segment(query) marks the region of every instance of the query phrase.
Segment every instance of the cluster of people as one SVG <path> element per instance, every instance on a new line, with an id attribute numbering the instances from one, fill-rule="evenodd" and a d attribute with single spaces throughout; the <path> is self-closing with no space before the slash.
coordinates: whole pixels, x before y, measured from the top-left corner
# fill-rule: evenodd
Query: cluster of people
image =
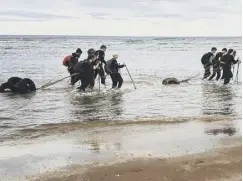
<path id="1" fill-rule="evenodd" d="M 95 83 L 95 79 L 97 78 L 97 75 L 99 75 L 101 83 L 101 84 L 105 85 L 106 81 L 106 76 L 109 74 L 112 80 L 112 88 L 121 88 L 122 84 L 123 84 L 123 80 L 120 73 L 119 74 L 119 69 L 127 65 L 123 64 L 122 65 L 118 64 L 117 60 L 119 56 L 116 54 L 113 55 L 113 58 L 107 61 L 105 59 L 105 54 L 107 47 L 103 44 L 97 52 L 96 50 L 92 48 L 87 51 L 87 57 L 85 60 L 79 61 L 79 57 L 80 58 L 82 54 L 82 51 L 79 47 L 75 52 L 70 55 L 66 56 L 63 61 L 63 65 L 66 66 L 71 76 L 71 85 L 75 85 L 76 82 L 81 81 L 81 86 L 77 88 L 83 91 L 88 87 L 93 88 Z M 106 73 L 107 75 L 104 74 Z"/>
<path id="2" fill-rule="evenodd" d="M 216 80 L 224 80 L 224 84 L 228 84 L 233 76 L 231 69 L 233 64 L 240 63 L 238 58 L 236 61 L 235 59 L 236 53 L 237 52 L 232 49 L 227 50 L 226 48 L 223 48 L 221 52 L 217 52 L 217 48 L 216 47 L 212 47 L 210 52 L 204 54 L 201 59 L 201 63 L 203 64 L 205 71 L 203 79 L 205 79 L 212 80 L 216 75 Z M 211 66 L 213 72 L 211 76 Z M 222 71 L 222 77 L 221 74 L 221 69 Z"/>
<path id="3" fill-rule="evenodd" d="M 117 88 L 120 89 L 123 83 L 123 79 L 120 73 L 119 69 L 125 67 L 125 64 L 120 65 L 117 61 L 119 56 L 115 53 L 111 59 L 107 61 L 105 59 L 105 53 L 107 49 L 106 45 L 102 45 L 99 50 L 91 48 L 87 51 L 87 58 L 83 60 L 79 61 L 83 51 L 79 47 L 75 52 L 70 55 L 66 56 L 63 61 L 63 65 L 66 66 L 71 78 L 71 85 L 75 85 L 79 81 L 81 82 L 81 86 L 77 88 L 83 91 L 88 87 L 93 88 L 97 77 L 99 74 L 99 80 L 104 86 L 106 83 L 106 78 L 108 74 L 111 77 L 113 89 Z M 228 84 L 233 76 L 233 74 L 231 70 L 233 65 L 237 63 L 241 63 L 239 59 L 235 60 L 236 55 L 236 51 L 232 49 L 227 50 L 226 48 L 223 48 L 222 51 L 218 52 L 216 47 L 212 47 L 210 52 L 204 54 L 201 59 L 201 63 L 203 64 L 205 71 L 203 78 L 204 79 L 212 80 L 216 75 L 216 80 L 224 80 L 224 84 Z M 37 89 L 34 83 L 31 79 L 27 78 L 11 77 L 8 81 L 0 85 L 0 93 L 7 92 L 11 91 L 11 92 L 24 94 L 31 92 L 35 92 Z M 187 82 L 189 79 L 179 81 L 175 78 L 168 78 L 162 81 L 163 85 L 172 84 L 180 84 L 180 82 Z M 134 85 L 136 90 L 135 83 Z"/>

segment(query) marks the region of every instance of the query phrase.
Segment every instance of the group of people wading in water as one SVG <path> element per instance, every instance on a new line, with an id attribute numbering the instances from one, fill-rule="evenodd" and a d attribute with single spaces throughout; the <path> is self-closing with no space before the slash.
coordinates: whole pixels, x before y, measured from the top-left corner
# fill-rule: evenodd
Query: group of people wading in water
<path id="1" fill-rule="evenodd" d="M 236 53 L 237 52 L 232 49 L 227 50 L 226 48 L 223 48 L 221 52 L 220 52 L 216 53 L 217 50 L 217 48 L 216 47 L 212 47 L 210 52 L 204 54 L 201 59 L 201 63 L 203 64 L 205 71 L 203 78 L 204 79 L 212 80 L 216 75 L 216 80 L 222 79 L 223 81 L 224 79 L 224 84 L 228 84 L 229 83 L 231 78 L 233 78 L 233 74 L 231 70 L 233 64 L 240 63 L 239 57 L 236 61 L 235 59 Z M 212 76 L 210 70 L 212 66 L 213 70 Z M 221 69 L 222 71 L 222 77 L 221 74 Z"/>
<path id="2" fill-rule="evenodd" d="M 95 79 L 97 78 L 97 75 L 99 75 L 101 83 L 101 84 L 105 85 L 106 81 L 106 77 L 105 73 L 111 77 L 112 81 L 112 88 L 121 88 L 122 84 L 123 84 L 123 80 L 120 73 L 119 74 L 119 69 L 127 65 L 123 64 L 122 65 L 118 64 L 117 60 L 119 56 L 116 54 L 114 54 L 112 59 L 105 61 L 105 57 L 106 47 L 105 45 L 101 45 L 100 50 L 97 50 L 97 51 L 92 48 L 87 51 L 87 57 L 85 60 L 81 61 L 78 60 L 82 54 L 82 49 L 78 48 L 75 53 L 73 53 L 64 58 L 63 63 L 63 65 L 67 67 L 68 71 L 72 77 L 71 78 L 71 85 L 75 85 L 76 82 L 81 81 L 81 86 L 77 88 L 83 91 L 88 87 L 93 88 L 95 83 Z"/>
<path id="3" fill-rule="evenodd" d="M 112 81 L 112 89 L 121 88 L 123 83 L 123 79 L 120 73 L 119 74 L 119 69 L 125 67 L 125 64 L 120 65 L 117 61 L 119 56 L 116 54 L 114 54 L 112 59 L 105 61 L 106 46 L 102 45 L 97 51 L 92 48 L 87 51 L 87 59 L 80 61 L 79 60 L 83 52 L 79 47 L 75 52 L 70 55 L 66 56 L 63 61 L 63 65 L 68 68 L 67 69 L 70 74 L 71 80 L 71 85 L 76 85 L 74 84 L 81 80 L 81 86 L 77 89 L 84 91 L 88 87 L 93 88 L 98 74 L 99 76 L 99 83 L 106 85 L 106 76 L 109 75 Z M 239 58 L 235 61 L 236 52 L 232 49 L 227 50 L 226 48 L 223 48 L 221 52 L 216 53 L 217 49 L 218 48 L 212 47 L 211 52 L 206 53 L 202 56 L 201 61 L 204 67 L 205 71 L 203 78 L 204 79 L 212 80 L 216 75 L 216 80 L 222 79 L 224 80 L 224 84 L 228 84 L 230 80 L 233 76 L 231 69 L 234 64 L 238 63 L 238 69 L 240 61 Z M 11 77 L 8 81 L 0 85 L 0 92 L 6 92 L 10 91 L 15 93 L 19 93 L 23 94 L 36 91 L 37 89 L 34 83 L 31 79 L 27 78 Z M 175 78 L 167 78 L 161 83 L 165 85 L 170 84 L 178 84 L 181 82 L 186 82 L 190 79 L 179 81 Z M 64 78 L 53 83 L 49 83 L 43 86 L 39 89 L 52 85 L 60 81 L 66 79 Z M 127 68 L 126 68 L 135 88 L 136 90 L 136 87 L 129 72 Z M 212 66 L 213 72 L 211 76 L 211 71 L 210 70 Z M 222 69 L 223 70 L 222 77 L 221 74 Z"/>

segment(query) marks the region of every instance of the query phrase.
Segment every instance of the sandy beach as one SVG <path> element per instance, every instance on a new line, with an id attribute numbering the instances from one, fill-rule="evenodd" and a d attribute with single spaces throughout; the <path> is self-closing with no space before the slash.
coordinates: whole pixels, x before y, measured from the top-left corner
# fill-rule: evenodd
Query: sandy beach
<path id="1" fill-rule="evenodd" d="M 113 124 L 113 125 L 102 124 L 94 127 L 88 124 L 83 126 L 75 124 L 61 125 L 59 130 L 57 126 L 45 125 L 50 129 L 42 130 L 40 127 L 34 128 L 22 139 L 18 143 L 14 141 L 10 141 L 2 145 L 0 152 L 0 165 L 1 181 L 102 181 L 100 180 L 108 181 L 119 180 L 130 181 L 135 180 L 152 181 L 163 180 L 167 181 L 188 180 L 194 181 L 219 180 L 241 180 L 241 147 L 242 143 L 241 130 L 241 120 L 224 120 L 219 117 L 219 119 L 208 121 L 200 119 L 195 122 L 186 122 L 169 124 L 161 122 L 156 123 L 154 122 Z M 64 132 L 62 127 L 66 126 L 69 131 Z"/>
<path id="2" fill-rule="evenodd" d="M 203 131 L 208 135 L 208 142 L 206 135 L 196 135 L 199 130 L 192 131 L 188 134 L 194 134 L 194 138 L 188 137 L 185 133 L 185 129 L 194 130 L 188 123 L 184 123 L 172 125 L 156 125 L 150 124 L 130 126 L 132 125 L 112 127 L 109 131 L 107 127 L 99 128 L 99 131 L 89 132 L 87 138 L 76 133 L 75 136 L 80 137 L 87 143 L 99 137 L 99 141 L 90 143 L 93 146 L 91 150 L 97 154 L 88 155 L 87 160 L 94 160 L 90 163 L 80 164 L 81 160 L 77 161 L 77 157 L 81 157 L 85 154 L 77 155 L 71 153 L 69 158 L 75 160 L 66 166 L 52 170 L 36 175 L 24 178 L 29 181 L 131 181 L 135 180 L 148 181 L 241 181 L 242 159 L 242 139 L 240 135 L 235 133 L 233 129 L 227 127 L 223 128 L 222 125 L 227 125 L 228 121 L 217 121 L 212 123 L 204 122 L 191 125 L 196 129 L 196 124 L 200 129 L 204 123 L 209 128 Z M 104 147 L 111 147 L 113 141 L 117 146 L 117 140 L 123 137 L 120 148 L 108 148 L 104 149 Z M 177 132 L 185 138 L 180 139 L 175 137 L 168 136 Z M 154 134 L 159 138 L 162 138 L 160 142 L 153 144 Z M 107 157 L 104 159 L 99 159 L 97 155 Z M 144 140 L 144 142 L 138 143 L 139 139 Z M 51 156 L 46 155 L 47 158 L 51 159 Z M 115 151 L 116 155 L 112 155 Z"/>
<path id="3" fill-rule="evenodd" d="M 63 172 L 57 172 L 49 174 L 34 180 L 37 181 L 132 181 L 136 180 L 147 181 L 196 181 L 238 181 L 242 180 L 241 174 L 242 166 L 242 146 L 234 146 L 221 149 L 223 148 L 210 152 L 179 157 L 163 158 L 146 158 L 136 159 L 120 163 L 110 165 L 100 166 L 77 167 L 77 166 Z"/>

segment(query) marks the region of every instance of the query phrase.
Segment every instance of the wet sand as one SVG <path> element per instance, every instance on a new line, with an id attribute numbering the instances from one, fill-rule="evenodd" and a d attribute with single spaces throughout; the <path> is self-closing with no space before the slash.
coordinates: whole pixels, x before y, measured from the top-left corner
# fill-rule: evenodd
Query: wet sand
<path id="1" fill-rule="evenodd" d="M 34 180 L 37 181 L 132 181 L 136 180 L 147 181 L 195 181 L 238 181 L 242 180 L 241 172 L 242 170 L 242 146 L 235 146 L 222 149 L 218 149 L 217 151 L 178 157 L 164 158 L 157 158 L 137 159 L 121 163 L 104 166 L 89 166 L 89 168 L 79 167 L 75 167 L 63 172 L 56 172 Z"/>
<path id="2" fill-rule="evenodd" d="M 124 173 L 129 172 L 123 168 L 131 168 L 133 171 L 133 165 L 141 165 L 146 164 L 143 167 L 144 174 L 153 175 L 157 175 L 151 171 L 161 168 L 157 165 L 154 169 L 153 166 L 157 158 L 169 160 L 175 160 L 181 158 L 190 159 L 194 158 L 196 154 L 199 159 L 206 153 L 211 152 L 216 152 L 222 148 L 237 147 L 241 146 L 241 119 L 221 119 L 217 119 L 209 121 L 200 119 L 197 121 L 190 121 L 186 122 L 169 124 L 161 122 L 158 125 L 153 122 L 111 125 L 102 124 L 99 126 L 85 125 L 88 127 L 82 127 L 77 124 L 77 129 L 73 129 L 76 124 L 66 125 L 70 130 L 62 132 L 57 125 L 52 126 L 48 125 L 50 128 L 47 133 L 38 127 L 37 131 L 30 131 L 28 135 L 24 134 L 24 138 L 13 141 L 6 141 L 1 143 L 0 156 L 0 175 L 1 181 L 24 180 L 33 180 L 33 178 L 42 178 L 38 180 L 45 180 L 52 181 L 49 178 L 61 179 L 72 180 L 72 178 L 80 178 L 86 169 L 90 168 L 86 175 L 94 171 L 98 175 L 93 179 L 102 178 L 102 172 L 95 171 L 93 167 L 99 165 L 107 165 L 114 164 L 110 167 L 102 167 L 102 169 L 111 170 L 121 167 Z M 171 166 L 167 168 L 163 166 L 161 169 L 178 168 Z M 57 178 L 55 177 L 64 174 L 63 177 Z M 37 135 L 46 135 L 41 137 Z M 174 166 L 179 164 L 175 162 Z M 65 174 L 63 171 L 68 170 Z M 194 155 L 193 157 L 187 155 Z M 222 157 L 226 160 L 228 158 Z"/>

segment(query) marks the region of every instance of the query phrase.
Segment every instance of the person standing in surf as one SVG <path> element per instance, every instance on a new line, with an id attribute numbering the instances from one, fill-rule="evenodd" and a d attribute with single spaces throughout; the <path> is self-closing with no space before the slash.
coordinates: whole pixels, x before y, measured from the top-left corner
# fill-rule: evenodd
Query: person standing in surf
<path id="1" fill-rule="evenodd" d="M 69 55 L 65 57 L 63 61 L 63 65 L 67 67 L 67 69 L 70 74 L 70 75 L 74 73 L 73 71 L 73 67 L 78 63 L 78 59 L 79 59 L 82 53 L 82 51 L 79 47 L 76 51 L 77 52 L 72 53 L 72 55 Z M 74 85 L 75 76 L 72 76 L 71 79 L 71 85 Z"/>
<path id="2" fill-rule="evenodd" d="M 202 65 L 203 64 L 205 71 L 203 79 L 207 78 L 211 75 L 210 68 L 212 64 L 212 60 L 216 51 L 217 51 L 217 48 L 213 47 L 212 46 L 211 52 L 206 53 L 202 56 L 201 61 Z"/>
<path id="3" fill-rule="evenodd" d="M 230 80 L 233 76 L 231 69 L 232 64 L 235 64 L 239 62 L 239 59 L 235 60 L 233 54 L 234 53 L 233 49 L 229 49 L 227 53 L 226 54 L 222 56 L 221 61 L 223 64 L 224 79 L 224 83 L 225 85 L 229 83 Z"/>
<path id="4" fill-rule="evenodd" d="M 98 65 L 96 69 L 95 68 L 95 73 L 94 77 L 96 80 L 97 74 L 98 76 L 98 73 L 101 78 L 101 84 L 105 85 L 105 74 L 103 66 L 103 64 L 106 65 L 105 57 L 105 53 L 107 48 L 105 45 L 102 45 L 100 48 L 100 50 L 96 51 L 98 55 L 97 64 Z"/>
<path id="5" fill-rule="evenodd" d="M 107 74 L 109 74 L 112 80 L 112 87 L 113 89 L 118 88 L 118 89 L 121 88 L 121 87 L 123 83 L 123 77 L 122 79 L 120 72 L 119 74 L 119 69 L 124 67 L 127 65 L 123 64 L 123 65 L 118 64 L 117 60 L 119 56 L 116 54 L 114 54 L 112 59 L 108 61 L 107 60 L 107 65 L 105 66 L 105 70 Z"/>
<path id="6" fill-rule="evenodd" d="M 217 81 L 219 80 L 221 76 L 221 72 L 220 68 L 221 68 L 220 64 L 220 60 L 222 57 L 227 51 L 227 50 L 228 49 L 224 48 L 223 47 L 222 52 L 218 52 L 214 58 L 212 59 L 213 69 L 213 73 L 209 78 L 208 80 L 212 80 L 216 75 L 216 79 Z"/>

